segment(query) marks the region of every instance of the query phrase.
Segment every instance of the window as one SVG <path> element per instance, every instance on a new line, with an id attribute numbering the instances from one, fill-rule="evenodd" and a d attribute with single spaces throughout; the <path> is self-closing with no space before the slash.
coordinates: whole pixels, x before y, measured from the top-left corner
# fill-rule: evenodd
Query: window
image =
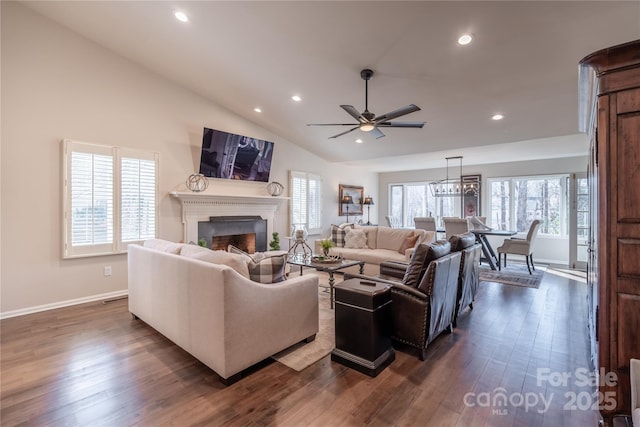
<path id="1" fill-rule="evenodd" d="M 568 236 L 569 199 L 568 195 L 569 187 L 568 183 L 569 175 L 555 175 L 553 176 L 520 177 L 489 179 L 490 197 L 488 217 L 487 221 L 493 228 L 514 230 L 521 233 L 526 233 L 529 229 L 531 223 L 535 218 L 541 221 L 540 233 L 553 236 Z"/>
<path id="2" fill-rule="evenodd" d="M 429 183 L 424 183 L 416 183 L 394 184 L 390 186 L 390 203 L 389 212 L 391 216 L 400 218 L 403 227 L 414 227 L 413 217 L 435 216 L 436 208 L 436 200 L 430 190 Z"/>
<path id="3" fill-rule="evenodd" d="M 64 193 L 64 214 L 63 218 L 64 238 L 63 258 L 103 255 L 125 252 L 127 243 L 137 242 L 157 236 L 157 185 L 158 153 L 143 152 L 114 147 L 65 140 L 63 144 L 64 158 L 63 183 Z"/>
<path id="4" fill-rule="evenodd" d="M 305 225 L 309 234 L 319 234 L 322 232 L 321 227 L 321 184 L 320 177 L 314 174 L 295 171 L 291 171 L 290 176 L 291 206 L 291 224 L 300 224 Z"/>

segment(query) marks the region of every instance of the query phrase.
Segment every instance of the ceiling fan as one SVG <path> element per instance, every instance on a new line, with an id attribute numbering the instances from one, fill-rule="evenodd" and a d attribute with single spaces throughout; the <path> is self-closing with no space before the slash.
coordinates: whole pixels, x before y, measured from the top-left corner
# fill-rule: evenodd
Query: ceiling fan
<path id="1" fill-rule="evenodd" d="M 408 128 L 423 128 L 425 122 L 404 122 L 390 121 L 390 120 L 421 110 L 417 105 L 411 104 L 385 114 L 378 116 L 368 110 L 368 82 L 375 73 L 369 69 L 363 69 L 360 74 L 362 79 L 365 80 L 365 111 L 361 113 L 351 105 L 341 105 L 339 106 L 359 122 L 357 123 L 311 124 L 307 126 L 355 126 L 353 128 L 330 137 L 329 139 L 336 138 L 358 129 L 366 132 L 370 132 L 376 139 L 386 136 L 379 128 L 391 127 Z"/>

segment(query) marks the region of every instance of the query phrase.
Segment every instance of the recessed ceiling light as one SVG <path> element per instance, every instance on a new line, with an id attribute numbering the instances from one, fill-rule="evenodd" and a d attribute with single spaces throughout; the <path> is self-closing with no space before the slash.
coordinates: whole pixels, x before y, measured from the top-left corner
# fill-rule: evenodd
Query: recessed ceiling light
<path id="1" fill-rule="evenodd" d="M 296 102 L 300 102 L 301 101 L 301 97 L 297 95 L 293 95 L 291 98 L 292 100 Z"/>
<path id="2" fill-rule="evenodd" d="M 501 120 L 505 117 L 501 114 L 496 114 L 491 117 L 492 119 L 493 120 L 497 120 L 495 121 Z"/>
<path id="3" fill-rule="evenodd" d="M 175 18 L 182 22 L 188 22 L 188 17 L 185 13 L 181 11 L 178 11 L 174 13 Z"/>
<path id="4" fill-rule="evenodd" d="M 254 111 L 258 113 L 261 113 L 262 112 L 261 108 L 257 107 L 253 109 L 255 110 Z"/>
<path id="5" fill-rule="evenodd" d="M 471 34 L 462 34 L 458 39 L 458 44 L 462 45 L 466 45 L 470 44 L 473 40 L 473 35 Z"/>
<path id="6" fill-rule="evenodd" d="M 363 143 L 363 140 L 361 139 L 356 139 L 355 142 L 358 143 Z"/>

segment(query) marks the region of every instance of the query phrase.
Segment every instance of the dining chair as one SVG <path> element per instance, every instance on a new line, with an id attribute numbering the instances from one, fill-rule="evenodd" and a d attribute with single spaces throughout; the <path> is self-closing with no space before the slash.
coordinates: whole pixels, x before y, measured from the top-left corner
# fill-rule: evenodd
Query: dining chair
<path id="1" fill-rule="evenodd" d="M 467 218 L 471 230 L 486 230 L 491 228 L 486 224 L 486 217 L 484 216 L 471 216 Z"/>
<path id="2" fill-rule="evenodd" d="M 529 273 L 532 274 L 532 269 L 535 271 L 532 254 L 535 241 L 537 235 L 540 227 L 540 221 L 536 219 L 531 223 L 526 239 L 512 237 L 504 240 L 503 245 L 497 248 L 498 256 L 498 269 L 501 270 L 502 260 L 502 254 L 504 254 L 504 266 L 506 267 L 507 254 L 524 255 L 526 260 Z"/>
<path id="3" fill-rule="evenodd" d="M 400 218 L 393 216 L 387 216 L 389 215 L 385 216 L 385 217 L 387 224 L 388 227 L 393 228 L 401 228 L 401 223 Z"/>
<path id="4" fill-rule="evenodd" d="M 414 217 L 414 224 L 416 229 L 422 229 L 437 232 L 435 218 L 433 217 Z"/>
<path id="5" fill-rule="evenodd" d="M 466 218 L 448 217 L 444 217 L 443 219 L 446 237 L 448 240 L 454 235 L 468 233 L 470 230 L 469 223 Z"/>

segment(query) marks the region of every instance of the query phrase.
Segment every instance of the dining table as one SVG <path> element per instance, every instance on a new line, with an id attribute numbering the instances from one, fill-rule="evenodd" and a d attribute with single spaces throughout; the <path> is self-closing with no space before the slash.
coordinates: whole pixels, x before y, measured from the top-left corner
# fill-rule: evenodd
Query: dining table
<path id="1" fill-rule="evenodd" d="M 486 236 L 498 236 L 509 237 L 518 233 L 516 231 L 506 230 L 501 230 L 487 229 L 485 230 L 477 229 L 468 230 L 475 235 L 477 242 L 481 244 L 484 257 L 481 259 L 487 262 L 492 270 L 497 270 L 500 261 Z"/>

